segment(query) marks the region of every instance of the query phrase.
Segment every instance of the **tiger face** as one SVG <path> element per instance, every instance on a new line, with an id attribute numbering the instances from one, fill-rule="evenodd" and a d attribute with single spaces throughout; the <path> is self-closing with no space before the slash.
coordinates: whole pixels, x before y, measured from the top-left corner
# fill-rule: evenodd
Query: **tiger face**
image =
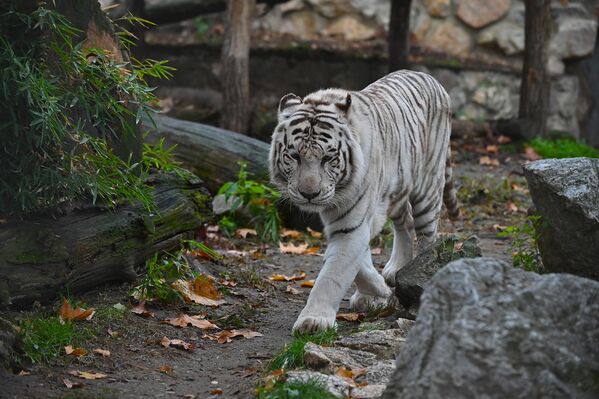
<path id="1" fill-rule="evenodd" d="M 348 123 L 348 113 L 352 98 L 347 92 L 339 93 L 334 90 L 325 90 L 310 95 L 303 99 L 293 94 L 288 94 L 282 98 L 279 105 L 278 124 L 273 134 L 270 153 L 270 171 L 271 181 L 301 209 L 306 211 L 319 212 L 326 208 L 338 206 L 340 198 L 339 191 L 349 184 L 352 178 L 352 173 L 361 157 L 358 153 L 358 147 Z"/>

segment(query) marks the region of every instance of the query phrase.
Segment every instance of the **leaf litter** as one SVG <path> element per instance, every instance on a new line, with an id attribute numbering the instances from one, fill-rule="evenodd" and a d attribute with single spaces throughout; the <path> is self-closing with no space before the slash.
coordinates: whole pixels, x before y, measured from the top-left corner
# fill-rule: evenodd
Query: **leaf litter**
<path id="1" fill-rule="evenodd" d="M 209 321 L 204 319 L 205 315 L 200 315 L 190 316 L 186 314 L 182 314 L 176 318 L 164 320 L 160 323 L 169 324 L 177 327 L 186 328 L 190 325 L 197 328 L 202 329 L 218 329 L 219 327 L 215 324 Z"/>
<path id="2" fill-rule="evenodd" d="M 91 308 L 86 310 L 87 309 L 80 308 L 74 309 L 71 305 L 68 299 L 64 298 L 61 307 L 59 311 L 59 316 L 61 323 L 65 324 L 65 321 L 70 321 L 91 320 L 91 319 L 95 313 L 95 309 Z"/>

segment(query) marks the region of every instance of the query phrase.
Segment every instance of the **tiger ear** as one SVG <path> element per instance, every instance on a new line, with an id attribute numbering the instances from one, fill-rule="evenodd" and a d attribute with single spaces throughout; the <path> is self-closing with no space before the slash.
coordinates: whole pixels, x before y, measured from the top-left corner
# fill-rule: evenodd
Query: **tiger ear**
<path id="1" fill-rule="evenodd" d="M 347 95 L 344 103 L 337 103 L 335 104 L 338 109 L 344 112 L 346 112 L 348 111 L 352 101 L 351 96 L 349 93 Z"/>
<path id="2" fill-rule="evenodd" d="M 278 110 L 279 114 L 287 108 L 294 105 L 298 105 L 302 103 L 302 99 L 298 96 L 292 93 L 289 93 L 282 97 L 279 104 Z"/>

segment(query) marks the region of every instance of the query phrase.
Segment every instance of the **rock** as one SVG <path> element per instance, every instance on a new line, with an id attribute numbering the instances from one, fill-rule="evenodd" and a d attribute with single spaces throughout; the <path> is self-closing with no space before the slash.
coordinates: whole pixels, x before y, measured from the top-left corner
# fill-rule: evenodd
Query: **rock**
<path id="1" fill-rule="evenodd" d="M 565 18 L 558 18 L 556 22 L 557 27 L 557 31 L 552 37 L 550 43 L 550 53 L 558 56 L 559 58 L 564 59 L 586 56 L 592 54 L 595 42 L 597 31 L 597 21 L 589 18 L 567 17 Z"/>
<path id="2" fill-rule="evenodd" d="M 538 244 L 544 267 L 547 271 L 569 273 L 599 280 L 599 159 L 579 158 L 571 159 L 552 159 L 537 161 L 524 165 L 524 173 L 529 185 L 531 195 L 537 211 L 541 216 Z"/>
<path id="3" fill-rule="evenodd" d="M 336 341 L 335 345 L 338 346 L 374 353 L 383 359 L 392 359 L 402 346 L 405 340 L 405 334 L 403 329 L 390 329 L 388 330 L 378 330 L 361 332 L 344 337 Z"/>
<path id="4" fill-rule="evenodd" d="M 439 52 L 455 56 L 467 56 L 472 46 L 472 38 L 465 29 L 449 20 L 438 23 L 434 20 L 426 31 L 426 35 L 421 40 L 415 35 L 420 45 L 424 46 Z"/>
<path id="5" fill-rule="evenodd" d="M 330 375 L 319 372 L 307 370 L 292 370 L 287 373 L 287 381 L 292 382 L 299 382 L 316 381 L 325 386 L 328 391 L 337 397 L 342 398 L 350 396 L 354 388 L 350 383 L 341 377 L 334 375 Z"/>
<path id="6" fill-rule="evenodd" d="M 395 369 L 395 360 L 389 359 L 390 360 L 380 361 L 367 368 L 366 373 L 364 377 L 365 381 L 367 381 L 369 385 L 374 384 L 387 384 L 389 380 Z"/>
<path id="7" fill-rule="evenodd" d="M 523 52 L 525 47 L 525 41 L 524 27 L 525 26 L 508 21 L 504 21 L 493 25 L 481 31 L 477 37 L 477 43 L 484 45 L 495 45 L 501 49 L 504 54 L 511 55 L 519 54 Z"/>
<path id="8" fill-rule="evenodd" d="M 354 350 L 346 347 L 325 347 L 309 342 L 305 344 L 304 353 L 304 364 L 309 368 L 330 373 L 334 373 L 336 369 L 342 366 L 349 369 L 355 369 L 364 368 L 373 364 L 376 360 L 376 355 L 371 353 L 358 350 Z"/>
<path id="9" fill-rule="evenodd" d="M 540 275 L 513 268 L 506 262 L 488 258 L 460 259 L 451 263 L 436 274 L 425 289 L 418 318 L 398 356 L 397 368 L 382 398 L 530 398 L 534 397 L 553 398 L 599 398 L 599 292 L 599 282 L 565 274 Z"/>
<path id="10" fill-rule="evenodd" d="M 551 85 L 549 109 L 549 116 L 547 122 L 547 128 L 551 131 L 557 131 L 569 134 L 576 138 L 579 137 L 580 131 L 578 120 L 578 115 L 586 113 L 589 105 L 577 102 L 583 95 L 580 89 L 580 79 L 576 76 L 566 75 L 552 79 Z"/>
<path id="11" fill-rule="evenodd" d="M 457 7 L 456 15 L 467 25 L 473 28 L 478 29 L 483 27 L 502 18 L 509 11 L 511 4 L 511 0 L 495 0 L 491 1 L 483 0 L 459 0 Z"/>
<path id="12" fill-rule="evenodd" d="M 451 12 L 451 0 L 424 0 L 425 6 L 428 12 L 432 17 L 439 18 L 446 18 Z"/>
<path id="13" fill-rule="evenodd" d="M 396 320 L 396 322 L 400 331 L 401 331 L 404 336 L 406 336 L 413 325 L 414 324 L 414 320 L 402 318 L 400 318 Z"/>
<path id="14" fill-rule="evenodd" d="M 374 24 L 371 26 L 358 15 L 345 15 L 334 20 L 323 32 L 325 35 L 332 36 L 341 37 L 346 40 L 366 40 L 371 39 L 376 36 L 377 30 Z"/>
<path id="15" fill-rule="evenodd" d="M 477 243 L 478 239 L 475 237 L 471 237 L 463 243 L 459 250 L 455 250 L 455 246 L 459 240 L 454 236 L 449 236 L 443 238 L 423 249 L 420 254 L 397 272 L 395 292 L 400 304 L 406 308 L 416 313 L 420 302 L 420 297 L 423 291 L 423 287 L 431 278 L 436 273 L 447 264 L 453 260 L 465 257 L 481 257 L 481 250 Z"/>

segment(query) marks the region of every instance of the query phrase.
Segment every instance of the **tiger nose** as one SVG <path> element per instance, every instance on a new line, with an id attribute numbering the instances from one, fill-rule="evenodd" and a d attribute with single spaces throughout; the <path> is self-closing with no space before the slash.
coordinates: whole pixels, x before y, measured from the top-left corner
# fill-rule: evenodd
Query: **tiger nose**
<path id="1" fill-rule="evenodd" d="M 313 192 L 311 193 L 300 191 L 300 194 L 307 199 L 310 200 L 316 197 L 320 194 L 320 190 L 317 192 Z"/>

